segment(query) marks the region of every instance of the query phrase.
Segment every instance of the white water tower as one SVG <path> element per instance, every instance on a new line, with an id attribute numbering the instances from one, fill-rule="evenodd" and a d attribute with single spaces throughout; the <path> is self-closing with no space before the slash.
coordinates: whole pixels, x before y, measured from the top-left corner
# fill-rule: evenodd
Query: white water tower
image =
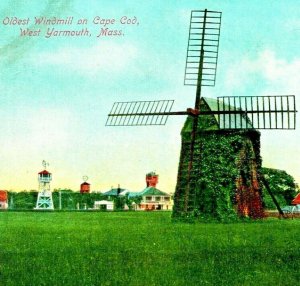
<path id="1" fill-rule="evenodd" d="M 46 170 L 46 168 L 49 164 L 45 161 L 43 161 L 42 164 L 44 168 L 44 170 L 38 173 L 38 180 L 39 184 L 38 195 L 37 201 L 35 209 L 38 210 L 54 210 L 53 200 L 52 197 L 52 193 L 50 189 L 50 183 L 52 179 L 52 174 Z"/>

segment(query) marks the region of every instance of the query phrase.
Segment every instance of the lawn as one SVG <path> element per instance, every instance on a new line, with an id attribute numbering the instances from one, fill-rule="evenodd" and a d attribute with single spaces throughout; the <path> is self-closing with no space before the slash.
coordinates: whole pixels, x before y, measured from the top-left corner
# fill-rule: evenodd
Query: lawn
<path id="1" fill-rule="evenodd" d="M 271 219 L 255 222 L 225 224 L 217 223 L 207 223 L 185 224 L 171 221 L 169 212 L 44 212 L 0 212 L 0 285 L 108 285 L 299 285 L 300 253 L 300 219 L 286 220 Z"/>

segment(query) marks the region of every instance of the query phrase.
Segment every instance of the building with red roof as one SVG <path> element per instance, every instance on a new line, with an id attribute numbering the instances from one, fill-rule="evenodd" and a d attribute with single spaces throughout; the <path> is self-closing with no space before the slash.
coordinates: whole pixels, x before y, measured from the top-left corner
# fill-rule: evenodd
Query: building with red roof
<path id="1" fill-rule="evenodd" d="M 0 209 L 7 209 L 8 207 L 8 198 L 7 191 L 3 190 L 0 190 Z"/>
<path id="2" fill-rule="evenodd" d="M 294 199 L 293 198 L 292 205 L 300 205 L 300 192 L 299 195 L 298 193 Z"/>

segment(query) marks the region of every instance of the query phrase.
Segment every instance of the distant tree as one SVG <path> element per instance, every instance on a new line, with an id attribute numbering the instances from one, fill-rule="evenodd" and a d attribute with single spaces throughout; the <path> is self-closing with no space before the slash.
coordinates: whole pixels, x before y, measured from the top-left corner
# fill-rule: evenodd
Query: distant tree
<path id="1" fill-rule="evenodd" d="M 70 189 L 63 189 L 57 188 L 59 189 L 54 189 L 53 192 L 58 192 L 69 193 L 73 193 L 74 191 Z"/>
<path id="2" fill-rule="evenodd" d="M 282 170 L 267 168 L 262 168 L 262 172 L 269 184 L 272 192 L 281 206 L 290 205 L 297 192 L 296 187 L 295 181 L 293 177 Z M 263 186 L 263 200 L 266 208 L 271 209 L 276 208 L 270 196 L 265 188 Z"/>
<path id="3" fill-rule="evenodd" d="M 133 208 L 133 203 L 138 204 L 140 204 L 142 197 L 140 196 L 129 197 L 129 194 L 125 194 L 127 195 L 117 196 L 115 196 L 114 199 L 114 206 L 115 210 L 124 210 L 126 204 L 128 206 L 129 210 L 132 210 Z"/>
<path id="4" fill-rule="evenodd" d="M 118 195 L 119 196 L 115 196 L 113 200 L 114 202 L 114 210 L 118 211 L 123 210 L 124 210 L 125 205 L 126 201 L 126 196 L 122 196 Z"/>
<path id="5" fill-rule="evenodd" d="M 130 197 L 130 199 L 128 195 L 126 195 L 126 203 L 131 211 L 133 208 L 133 203 L 137 205 L 139 205 L 140 204 L 142 200 L 142 196 L 138 196 Z"/>

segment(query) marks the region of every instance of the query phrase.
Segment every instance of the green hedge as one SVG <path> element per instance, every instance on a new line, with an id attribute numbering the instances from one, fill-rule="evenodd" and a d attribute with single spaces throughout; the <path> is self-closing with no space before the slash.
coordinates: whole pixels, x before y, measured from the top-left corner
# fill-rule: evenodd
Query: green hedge
<path id="1" fill-rule="evenodd" d="M 61 190 L 61 204 L 62 210 L 71 210 L 78 209 L 93 208 L 94 201 L 103 199 L 103 195 L 100 193 L 84 193 L 74 192 L 71 190 Z M 10 209 L 21 210 L 27 210 L 34 209 L 36 205 L 38 192 L 33 190 L 32 191 L 12 192 L 8 192 L 8 200 Z M 54 190 L 52 194 L 53 201 L 55 209 L 58 210 L 60 205 L 59 202 L 59 190 Z"/>

